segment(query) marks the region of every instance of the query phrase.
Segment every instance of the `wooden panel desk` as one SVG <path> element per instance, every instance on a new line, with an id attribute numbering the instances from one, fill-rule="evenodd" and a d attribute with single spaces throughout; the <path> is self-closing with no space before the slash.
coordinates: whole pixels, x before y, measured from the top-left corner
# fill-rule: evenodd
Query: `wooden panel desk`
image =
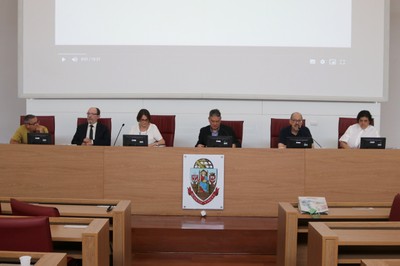
<path id="1" fill-rule="evenodd" d="M 340 203 L 328 202 L 329 208 L 329 214 L 323 215 L 316 219 L 307 214 L 301 214 L 297 208 L 297 204 L 293 204 L 288 202 L 280 202 L 278 208 L 278 218 L 277 265 L 284 266 L 306 265 L 306 242 L 308 230 L 308 222 L 313 221 L 387 221 L 389 215 L 391 203 L 387 202 L 378 203 L 358 202 Z"/>
<path id="2" fill-rule="evenodd" d="M 131 266 L 131 203 L 127 200 L 92 199 L 76 199 L 54 198 L 38 198 L 16 197 L 19 200 L 46 206 L 52 206 L 58 209 L 62 217 L 80 217 L 103 218 L 109 219 L 110 226 L 110 230 L 112 230 L 113 265 L 118 266 Z M 9 204 L 10 197 L 0 197 L 0 202 L 2 202 L 2 209 L 4 214 L 11 214 L 11 208 Z M 111 205 L 112 209 L 108 211 L 107 210 Z"/>
<path id="3" fill-rule="evenodd" d="M 4 251 L 0 251 L 0 266 L 4 265 L 10 265 L 5 263 L 13 263 L 9 264 L 14 266 L 19 265 L 19 257 L 27 255 L 32 257 L 31 263 L 35 266 L 67 266 L 67 253 L 57 253 L 53 252 L 51 253 L 33 252 L 24 252 Z"/>
<path id="4" fill-rule="evenodd" d="M 74 257 L 82 259 L 83 266 L 109 266 L 109 219 L 93 218 L 80 218 L 58 217 L 50 217 L 50 226 L 53 242 L 78 242 L 82 243 L 82 252 L 76 256 L 76 251 L 71 252 L 67 251 L 68 255 Z M 0 218 L 15 217 L 24 217 L 22 216 L 7 216 L 2 215 Z"/>
<path id="5" fill-rule="evenodd" d="M 399 266 L 400 264 L 400 259 L 381 259 L 383 260 L 377 259 L 364 259 L 362 260 L 361 261 L 361 266 Z"/>
<path id="6" fill-rule="evenodd" d="M 307 259 L 309 266 L 331 266 L 341 264 L 360 264 L 362 259 L 369 259 L 373 258 L 386 259 L 400 258 L 400 223 L 396 222 L 310 222 L 309 226 Z"/>

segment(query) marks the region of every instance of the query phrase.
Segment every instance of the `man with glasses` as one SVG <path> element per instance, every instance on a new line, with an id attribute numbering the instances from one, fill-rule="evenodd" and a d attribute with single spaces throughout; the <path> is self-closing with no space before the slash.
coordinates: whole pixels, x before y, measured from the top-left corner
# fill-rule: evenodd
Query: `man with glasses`
<path id="1" fill-rule="evenodd" d="M 278 148 L 286 148 L 287 144 L 287 139 L 291 137 L 308 137 L 312 138 L 311 132 L 310 131 L 307 127 L 303 126 L 303 118 L 301 113 L 296 112 L 292 114 L 291 115 L 289 123 L 289 126 L 284 128 L 280 131 L 279 139 Z"/>
<path id="2" fill-rule="evenodd" d="M 82 124 L 78 125 L 76 132 L 71 142 L 71 144 L 91 146 L 91 145 L 106 146 L 110 146 L 111 142 L 111 135 L 108 128 L 104 125 L 98 122 L 98 120 L 100 117 L 100 112 L 99 108 L 95 107 L 91 107 L 87 112 L 87 122 Z"/>
<path id="3" fill-rule="evenodd" d="M 36 116 L 31 114 L 29 114 L 24 117 L 24 124 L 19 127 L 11 138 L 10 140 L 10 144 L 27 144 L 28 142 L 28 133 L 48 133 L 48 129 L 44 126 L 40 125 L 40 122 Z"/>

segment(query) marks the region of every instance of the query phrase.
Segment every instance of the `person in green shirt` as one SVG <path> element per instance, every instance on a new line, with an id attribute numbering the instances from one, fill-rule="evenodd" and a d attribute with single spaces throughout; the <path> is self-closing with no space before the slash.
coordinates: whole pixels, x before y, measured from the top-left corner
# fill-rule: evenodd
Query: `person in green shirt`
<path id="1" fill-rule="evenodd" d="M 28 142 L 28 133 L 48 133 L 48 129 L 44 126 L 40 125 L 40 122 L 36 116 L 31 114 L 29 114 L 25 116 L 24 120 L 24 124 L 19 127 L 11 138 L 10 140 L 10 144 L 27 144 Z"/>

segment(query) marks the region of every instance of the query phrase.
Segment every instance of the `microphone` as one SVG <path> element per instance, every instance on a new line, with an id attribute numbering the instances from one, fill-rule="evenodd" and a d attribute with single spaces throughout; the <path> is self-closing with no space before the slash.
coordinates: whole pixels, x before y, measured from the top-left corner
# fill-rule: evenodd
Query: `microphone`
<path id="1" fill-rule="evenodd" d="M 116 138 L 113 145 L 114 147 L 120 134 L 122 129 L 125 125 L 124 123 L 123 123 L 120 128 Z"/>
<path id="2" fill-rule="evenodd" d="M 320 147 L 318 148 L 322 148 L 322 147 L 313 137 L 313 141 Z"/>

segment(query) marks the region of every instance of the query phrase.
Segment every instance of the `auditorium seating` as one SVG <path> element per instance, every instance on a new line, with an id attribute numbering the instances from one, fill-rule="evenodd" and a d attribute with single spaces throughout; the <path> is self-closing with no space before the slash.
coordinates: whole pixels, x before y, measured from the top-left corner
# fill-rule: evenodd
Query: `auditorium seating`
<path id="1" fill-rule="evenodd" d="M 228 126 L 232 128 L 236 136 L 236 137 L 242 146 L 243 132 L 243 125 L 244 121 L 233 121 L 221 120 L 221 124 Z"/>
<path id="2" fill-rule="evenodd" d="M 167 147 L 172 147 L 174 146 L 175 126 L 175 115 L 151 115 L 151 123 L 155 124 L 158 128 L 162 136 L 165 141 Z"/>
<path id="3" fill-rule="evenodd" d="M 391 208 L 389 216 L 389 221 L 400 221 L 400 194 L 397 194 L 394 198 Z"/>
<path id="4" fill-rule="evenodd" d="M 40 206 L 20 201 L 13 198 L 10 198 L 10 203 L 13 215 L 34 216 L 60 217 L 60 214 L 57 208 L 48 206 Z"/>
<path id="5" fill-rule="evenodd" d="M 0 250 L 17 251 L 49 252 L 53 251 L 53 246 L 50 228 L 49 219 L 48 217 L 39 217 L 17 218 L 6 218 L 2 217 L 0 220 L 0 234 L 3 239 L 8 241 L 0 241 Z"/>
<path id="6" fill-rule="evenodd" d="M 55 145 L 55 117 L 53 116 L 36 116 L 39 122 L 39 124 L 45 126 L 48 130 L 51 136 L 51 144 Z M 20 125 L 23 125 L 25 116 L 20 116 Z"/>

